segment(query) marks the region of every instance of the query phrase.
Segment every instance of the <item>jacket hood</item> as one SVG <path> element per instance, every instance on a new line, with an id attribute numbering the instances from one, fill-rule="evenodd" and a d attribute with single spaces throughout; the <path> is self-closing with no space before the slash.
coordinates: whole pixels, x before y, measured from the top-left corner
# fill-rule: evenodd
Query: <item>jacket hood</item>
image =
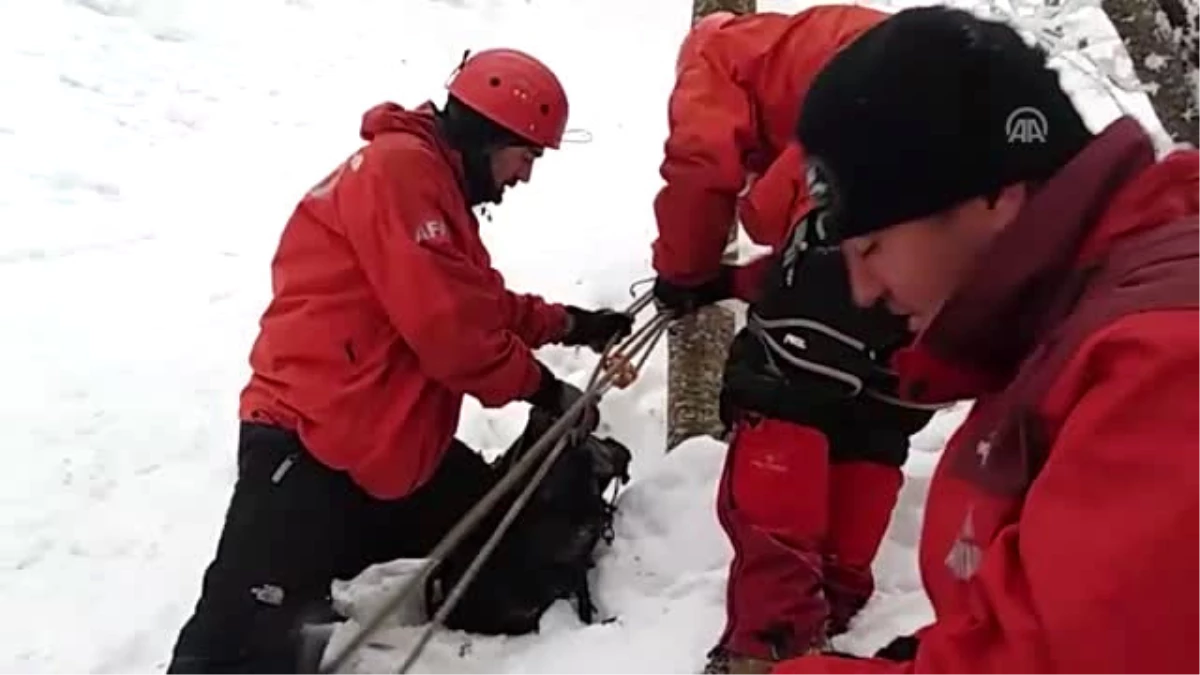
<path id="1" fill-rule="evenodd" d="M 394 102 L 386 101 L 373 106 L 363 114 L 360 129 L 360 136 L 364 141 L 370 142 L 389 134 L 406 134 L 416 138 L 427 145 L 442 157 L 450 168 L 456 182 L 466 198 L 470 199 L 470 195 L 463 155 L 451 145 L 443 133 L 439 124 L 437 111 L 431 102 L 426 102 L 411 111 Z"/>
<path id="2" fill-rule="evenodd" d="M 411 111 L 394 102 L 383 102 L 372 107 L 363 114 L 360 130 L 360 135 L 363 140 L 370 141 L 383 134 L 392 133 L 409 133 L 442 144 L 438 141 L 433 107 L 430 103 L 426 103 Z"/>
<path id="3" fill-rule="evenodd" d="M 486 202 L 500 204 L 504 191 L 495 184 L 490 163 L 490 149 L 493 143 L 503 144 L 511 135 L 463 106 L 455 106 L 451 100 L 441 112 L 428 100 L 412 111 L 390 101 L 374 105 L 363 116 L 359 135 L 368 142 L 389 133 L 405 133 L 418 137 L 441 152 L 453 169 L 458 184 L 469 204 L 473 206 Z"/>

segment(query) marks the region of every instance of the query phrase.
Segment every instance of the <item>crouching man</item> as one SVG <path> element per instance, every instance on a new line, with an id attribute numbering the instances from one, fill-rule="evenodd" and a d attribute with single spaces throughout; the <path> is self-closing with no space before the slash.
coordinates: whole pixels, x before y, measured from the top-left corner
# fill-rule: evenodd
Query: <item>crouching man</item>
<path id="1" fill-rule="evenodd" d="M 929 488 L 919 554 L 922 577 L 936 620 L 870 661 L 817 656 L 786 661 L 776 672 L 1196 672 L 1198 635 L 1200 422 L 1198 288 L 1198 153 L 1181 149 L 1158 159 L 1146 132 L 1132 117 L 1119 118 L 1095 135 L 1084 124 L 1045 58 L 1009 26 L 941 6 L 898 12 L 841 52 L 816 79 L 803 106 L 798 132 L 818 181 L 834 195 L 824 230 L 846 256 L 854 297 L 862 306 L 882 301 L 920 334 L 912 347 L 894 358 L 904 395 L 927 401 L 976 400 L 971 412 L 945 448 Z"/>
<path id="2" fill-rule="evenodd" d="M 411 111 L 386 102 L 365 113 L 361 134 L 366 143 L 301 200 L 284 230 L 272 266 L 273 296 L 249 359 L 254 373 L 241 395 L 238 477 L 214 560 L 208 566 L 195 612 L 179 633 L 169 672 L 306 672 L 317 665 L 299 658 L 299 626 L 328 619 L 331 580 L 352 577 L 373 563 L 425 555 L 494 483 L 494 473 L 481 457 L 453 437 L 464 395 L 471 394 L 488 407 L 523 400 L 552 415 L 562 415 L 582 394 L 535 360 L 532 349 L 550 343 L 597 346 L 630 332 L 631 318 L 617 312 L 583 310 L 508 291 L 491 263 L 471 207 L 501 200 L 506 188 L 528 180 L 532 166 L 546 148 L 558 148 L 567 119 L 568 101 L 556 76 L 536 59 L 515 50 L 490 50 L 466 60 L 451 81 L 447 103 L 440 110 L 427 103 Z M 582 415 L 583 430 L 594 430 L 598 414 L 593 404 Z"/>

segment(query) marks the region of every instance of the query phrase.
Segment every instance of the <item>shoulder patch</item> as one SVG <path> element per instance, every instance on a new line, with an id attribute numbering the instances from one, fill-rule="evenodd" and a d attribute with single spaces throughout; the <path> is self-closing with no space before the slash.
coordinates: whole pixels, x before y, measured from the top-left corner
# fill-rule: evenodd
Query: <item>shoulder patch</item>
<path id="1" fill-rule="evenodd" d="M 442 221 L 436 220 L 427 220 L 417 227 L 414 233 L 414 239 L 418 244 L 447 239 L 449 234 L 447 226 Z"/>

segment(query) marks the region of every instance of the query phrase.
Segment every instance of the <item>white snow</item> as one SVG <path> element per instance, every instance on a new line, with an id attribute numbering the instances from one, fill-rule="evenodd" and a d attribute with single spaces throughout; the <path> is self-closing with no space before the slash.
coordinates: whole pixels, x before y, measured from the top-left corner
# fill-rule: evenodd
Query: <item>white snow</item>
<path id="1" fill-rule="evenodd" d="M 0 397 L 0 447 L 8 470 L 0 474 L 0 604 L 0 671 L 161 671 L 213 551 L 234 476 L 237 395 L 247 376 L 246 355 L 269 290 L 268 264 L 281 228 L 298 197 L 355 147 L 361 111 L 384 98 L 412 105 L 442 95 L 442 85 L 465 49 L 508 44 L 536 53 L 560 72 L 572 99 L 572 126 L 589 131 L 592 142 L 567 146 L 539 161 L 532 184 L 518 188 L 483 226 L 496 263 L 514 287 L 571 303 L 624 305 L 630 283 L 648 276 L 653 197 L 675 55 L 691 12 L 683 0 L 17 0 L 0 5 L 0 232 L 0 316 L 5 316 L 0 366 L 7 385 Z M 564 604 L 546 614 L 542 634 L 507 640 L 440 634 L 417 669 L 457 671 L 696 671 L 720 628 L 727 545 L 717 525 L 712 505 L 724 447 L 712 440 L 694 440 L 664 456 L 665 349 L 661 348 L 636 386 L 605 399 L 603 428 L 635 450 L 634 481 L 623 494 L 615 546 L 604 553 L 595 578 L 599 605 L 615 622 L 583 627 Z M 914 560 L 925 488 L 939 449 L 963 411 L 939 417 L 916 441 L 904 490 L 877 563 L 880 591 L 841 646 L 864 653 L 930 619 Z M 491 454 L 506 446 L 524 424 L 524 406 L 489 412 L 469 401 L 459 433 L 463 440 Z M 1081 76 L 1067 76 L 1095 127 L 1118 114 L 1112 100 Z M 558 373 L 582 383 L 596 358 L 586 352 L 551 347 L 541 354 Z M 396 667 L 412 629 L 393 627 L 382 637 L 389 648 L 366 651 L 360 669 Z M 338 592 L 361 603 L 380 596 L 386 568 L 374 568 Z M 762 9 L 800 9 L 802 4 L 760 0 Z M 1156 124 L 1142 98 L 1139 116 Z"/>

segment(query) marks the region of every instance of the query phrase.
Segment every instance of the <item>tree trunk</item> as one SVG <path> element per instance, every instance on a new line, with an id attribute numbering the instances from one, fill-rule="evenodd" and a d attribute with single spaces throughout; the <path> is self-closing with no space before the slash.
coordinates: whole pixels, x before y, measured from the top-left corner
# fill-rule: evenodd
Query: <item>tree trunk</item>
<path id="1" fill-rule="evenodd" d="M 673 323 L 668 331 L 668 392 L 667 451 L 693 436 L 708 435 L 718 439 L 724 434 L 718 411 L 718 396 L 724 364 L 734 332 L 734 315 L 722 307 L 709 306 L 692 315 Z M 693 0 L 693 22 L 706 15 L 718 11 L 729 11 L 741 14 L 755 12 L 755 0 Z M 730 245 L 736 240 L 736 223 L 730 223 Z"/>
<path id="2" fill-rule="evenodd" d="M 719 11 L 727 11 L 739 14 L 755 13 L 756 9 L 756 4 L 755 0 L 694 0 L 693 5 L 693 23 L 704 16 Z"/>
<path id="3" fill-rule="evenodd" d="M 1151 87 L 1149 97 L 1158 117 L 1174 141 L 1198 145 L 1200 118 L 1197 113 L 1197 0 L 1102 0 L 1102 7 L 1119 34 L 1129 54 L 1138 80 Z"/>

